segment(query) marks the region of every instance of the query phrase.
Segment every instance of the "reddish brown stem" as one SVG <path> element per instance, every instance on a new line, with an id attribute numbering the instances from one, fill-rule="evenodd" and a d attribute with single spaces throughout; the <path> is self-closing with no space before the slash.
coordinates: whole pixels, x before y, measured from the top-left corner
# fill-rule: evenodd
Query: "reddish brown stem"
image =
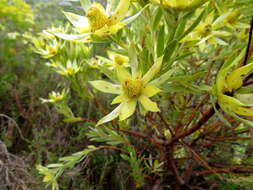
<path id="1" fill-rule="evenodd" d="M 182 133 L 176 136 L 172 139 L 171 143 L 177 141 L 182 138 L 191 134 L 200 129 L 203 125 L 204 124 L 214 115 L 215 111 L 213 107 L 212 107 L 207 111 L 206 111 L 202 117 L 193 127 L 186 131 L 185 131 Z"/>
<path id="2" fill-rule="evenodd" d="M 215 166 L 217 167 L 212 169 L 216 172 L 214 173 L 235 173 L 233 174 L 240 173 L 251 173 L 253 172 L 253 168 L 252 166 L 242 165 L 241 166 L 237 165 L 217 165 Z M 202 170 L 204 171 L 195 172 L 196 175 L 207 175 L 213 173 L 209 170 Z"/>
<path id="3" fill-rule="evenodd" d="M 128 130 L 122 129 L 119 130 L 125 133 L 127 133 L 131 135 L 136 137 L 140 137 L 144 139 L 145 139 L 151 143 L 156 145 L 159 146 L 163 145 L 165 142 L 159 139 L 153 137 L 149 137 L 149 136 L 139 132 L 135 131 Z"/>
<path id="4" fill-rule="evenodd" d="M 168 123 L 160 112 L 157 112 L 159 117 L 160 117 L 161 120 L 166 126 L 169 130 L 172 135 L 174 136 L 174 132 L 170 125 Z"/>
<path id="5" fill-rule="evenodd" d="M 251 140 L 251 137 L 217 137 L 207 136 L 206 139 L 213 141 L 228 141 L 226 140 L 230 141 L 245 140 Z"/>
<path id="6" fill-rule="evenodd" d="M 204 102 L 205 104 L 209 97 L 209 95 L 206 95 L 202 100 L 202 101 L 198 103 L 198 104 L 194 109 L 191 114 L 188 120 L 188 123 L 185 125 L 187 129 L 188 125 L 189 126 L 196 114 L 200 107 L 203 106 Z"/>
<path id="7" fill-rule="evenodd" d="M 180 184 L 181 186 L 185 184 L 185 183 L 181 176 L 180 175 L 175 163 L 172 159 L 171 162 L 171 166 L 173 173 L 174 173 L 177 180 Z"/>

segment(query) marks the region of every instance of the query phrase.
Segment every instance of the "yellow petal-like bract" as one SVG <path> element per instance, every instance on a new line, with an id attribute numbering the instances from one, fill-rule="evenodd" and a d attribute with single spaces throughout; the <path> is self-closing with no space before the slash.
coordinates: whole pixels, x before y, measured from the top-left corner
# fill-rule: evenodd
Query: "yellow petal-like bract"
<path id="1" fill-rule="evenodd" d="M 242 86 L 243 82 L 243 80 L 253 69 L 253 63 L 249 64 L 246 64 L 248 65 L 239 68 L 235 70 L 230 74 L 228 75 L 227 80 L 227 84 L 228 88 L 230 91 L 238 89 Z"/>
<path id="2" fill-rule="evenodd" d="M 251 102 L 253 99 L 252 94 L 244 95 L 234 95 L 235 91 L 242 87 L 243 83 L 243 81 L 249 73 L 250 74 L 253 70 L 253 63 L 251 63 L 236 69 L 234 71 L 230 72 L 230 70 L 234 67 L 239 64 L 241 58 L 243 57 L 244 51 L 242 51 L 240 55 L 237 57 L 230 56 L 234 59 L 229 58 L 223 65 L 221 69 L 218 74 L 216 81 L 216 93 L 218 98 L 218 102 L 222 109 L 226 112 L 231 115 L 235 114 L 247 116 L 253 116 L 253 110 L 249 108 L 251 107 L 253 102 Z"/>
<path id="3" fill-rule="evenodd" d="M 124 120 L 128 118 L 133 115 L 136 109 L 137 102 L 140 102 L 142 106 L 145 110 L 155 112 L 159 112 L 160 110 L 155 102 L 151 101 L 150 98 L 160 92 L 161 90 L 154 85 L 149 84 L 149 81 L 151 81 L 160 69 L 162 64 L 162 56 L 155 61 L 153 65 L 142 78 L 140 73 L 138 76 L 132 76 L 126 68 L 122 66 L 116 66 L 116 74 L 120 85 L 114 85 L 108 82 L 104 81 L 91 81 L 90 84 L 100 91 L 108 93 L 116 94 L 120 92 L 118 96 L 112 100 L 112 104 L 121 104 L 114 109 L 114 110 L 99 121 L 97 125 L 101 125 L 102 124 L 110 121 L 114 119 L 119 116 L 119 120 Z"/>

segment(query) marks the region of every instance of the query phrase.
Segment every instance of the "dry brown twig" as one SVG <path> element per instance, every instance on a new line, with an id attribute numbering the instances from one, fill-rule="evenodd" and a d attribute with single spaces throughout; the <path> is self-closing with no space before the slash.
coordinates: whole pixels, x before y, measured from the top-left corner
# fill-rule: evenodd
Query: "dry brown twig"
<path id="1" fill-rule="evenodd" d="M 5 144 L 1 141 L 0 142 L 0 190 L 2 186 L 3 187 L 9 187 L 10 189 L 31 190 L 29 187 L 30 184 L 35 184 L 35 183 L 28 170 L 28 168 L 24 161 L 20 158 L 14 155 L 9 153 L 7 149 Z"/>

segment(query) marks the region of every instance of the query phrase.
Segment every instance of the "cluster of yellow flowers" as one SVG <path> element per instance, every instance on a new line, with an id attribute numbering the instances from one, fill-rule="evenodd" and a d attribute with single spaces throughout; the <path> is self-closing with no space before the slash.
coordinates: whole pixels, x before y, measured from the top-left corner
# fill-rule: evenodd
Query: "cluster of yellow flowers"
<path id="1" fill-rule="evenodd" d="M 109 52 L 108 53 L 110 60 L 102 57 L 97 57 L 108 65 L 110 69 L 115 70 L 119 84 L 113 84 L 102 80 L 90 81 L 90 84 L 98 90 L 108 93 L 117 94 L 119 95 L 113 100 L 112 104 L 121 104 L 110 113 L 99 121 L 98 125 L 108 122 L 119 116 L 120 120 L 123 120 L 131 116 L 135 111 L 137 102 L 140 102 L 144 109 L 155 112 L 160 111 L 156 103 L 149 99 L 160 91 L 154 84 L 150 85 L 149 83 L 160 69 L 162 64 L 162 58 L 158 58 L 148 72 L 143 77 L 140 71 L 137 75 L 133 74 L 131 75 L 125 67 L 129 67 L 129 57 L 117 53 Z M 58 32 L 54 33 L 57 37 L 67 40 L 82 42 L 91 42 L 93 36 L 100 37 L 104 37 L 115 33 L 137 17 L 139 13 L 123 20 L 127 13 L 130 5 L 130 0 L 121 0 L 113 13 L 107 13 L 106 9 L 100 4 L 96 2 L 92 3 L 86 12 L 86 16 L 81 16 L 68 12 L 64 12 L 65 15 L 74 26 L 79 34 L 69 34 Z"/>
<path id="2" fill-rule="evenodd" d="M 118 117 L 122 121 L 133 115 L 139 101 L 141 109 L 153 112 L 160 111 L 156 103 L 149 99 L 161 91 L 158 87 L 160 85 L 158 80 L 152 80 L 162 67 L 163 57 L 155 57 L 151 68 L 145 74 L 132 68 L 127 55 L 123 55 L 119 53 L 108 51 L 108 59 L 97 55 L 98 60 L 95 68 L 99 68 L 100 65 L 106 65 L 112 72 L 116 74 L 118 82 L 117 84 L 113 84 L 107 81 L 101 80 L 90 81 L 90 84 L 96 89 L 106 93 L 110 93 L 118 95 L 112 102 L 112 104 L 119 104 L 113 111 L 101 119 L 97 124 L 98 125 L 108 122 Z M 105 38 L 112 34 L 116 33 L 121 29 L 140 15 L 141 11 L 125 19 L 129 9 L 131 2 L 130 0 L 120 0 L 114 11 L 110 11 L 110 6 L 105 8 L 100 3 L 94 2 L 85 10 L 86 14 L 85 16 L 78 15 L 70 12 L 64 12 L 65 16 L 73 25 L 78 34 L 68 34 L 63 31 L 52 31 L 46 34 L 56 36 L 62 39 L 78 42 L 91 42 L 98 38 Z M 253 64 L 249 64 L 234 71 L 228 75 L 231 66 L 222 68 L 217 77 L 217 81 L 215 86 L 218 102 L 223 110 L 229 113 L 236 113 L 242 115 L 253 115 L 253 111 L 247 108 L 247 105 L 235 98 L 226 94 L 233 92 L 242 86 L 242 77 L 251 72 L 253 68 Z M 219 29 L 223 27 L 220 23 L 224 22 L 227 27 L 231 27 L 231 25 L 238 24 L 242 27 L 246 27 L 236 21 L 240 14 L 239 12 L 232 12 L 229 9 L 226 13 L 221 15 L 215 19 L 214 12 L 212 12 L 189 34 L 182 39 L 181 43 L 192 41 L 197 41 L 200 47 L 204 48 L 205 41 L 214 44 L 227 45 L 227 43 L 218 37 L 228 37 L 230 33 Z M 177 11 L 188 10 L 193 10 L 209 0 L 150 0 L 150 2 L 169 9 L 173 9 Z M 64 75 L 72 75 L 81 70 L 75 62 L 68 61 L 66 68 L 57 63 L 51 63 L 50 66 L 58 68 L 58 72 Z M 55 38 L 53 42 L 44 49 L 39 47 L 41 43 L 37 42 L 37 52 L 46 58 L 50 58 L 56 54 L 59 47 Z M 242 99 L 245 96 L 236 95 Z"/>

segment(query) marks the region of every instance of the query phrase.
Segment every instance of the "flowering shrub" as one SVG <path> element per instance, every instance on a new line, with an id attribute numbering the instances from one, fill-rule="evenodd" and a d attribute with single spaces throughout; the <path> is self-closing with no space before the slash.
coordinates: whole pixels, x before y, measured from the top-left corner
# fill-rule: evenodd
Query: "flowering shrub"
<path id="1" fill-rule="evenodd" d="M 60 158 L 58 163 L 45 166 L 38 165 L 37 169 L 44 175 L 43 181 L 54 190 L 60 189 L 58 180 L 67 169 L 71 169 L 88 157 L 94 157 L 105 148 L 113 151 L 107 154 L 115 154 L 120 155 L 118 162 L 127 162 L 129 168 L 126 172 L 130 173 L 136 188 L 160 187 L 170 189 L 198 189 L 209 187 L 212 182 L 212 177 L 224 182 L 224 174 L 229 172 L 230 176 L 225 176 L 225 184 L 237 184 L 234 173 L 244 173 L 235 164 L 248 169 L 248 173 L 253 173 L 252 168 L 245 164 L 243 154 L 236 154 L 226 160 L 226 164 L 216 157 L 215 150 L 216 144 L 220 141 L 230 141 L 246 138 L 241 131 L 248 131 L 253 124 L 246 116 L 253 116 L 253 95 L 252 82 L 253 64 L 251 56 L 253 52 L 253 44 L 251 40 L 253 26 L 250 19 L 253 15 L 253 2 L 238 0 L 170 0 L 134 0 L 113 0 L 105 2 L 106 8 L 98 2 L 92 2 L 88 0 L 80 0 L 85 16 L 69 12 L 63 12 L 72 25 L 56 28 L 50 28 L 45 30 L 32 40 L 34 44 L 34 51 L 46 59 L 46 65 L 64 77 L 69 82 L 61 92 L 51 92 L 48 99 L 42 99 L 42 103 L 51 103 L 55 106 L 57 111 L 64 115 L 64 121 L 78 124 L 84 122 L 90 126 L 85 135 L 95 144 L 81 151 L 65 157 Z M 77 94 L 82 101 L 94 105 L 92 114 L 80 115 L 70 108 L 73 94 Z M 116 97 L 110 96 L 105 93 L 118 95 Z M 233 151 L 240 151 L 234 147 Z M 242 180 L 246 177 L 242 175 Z"/>

